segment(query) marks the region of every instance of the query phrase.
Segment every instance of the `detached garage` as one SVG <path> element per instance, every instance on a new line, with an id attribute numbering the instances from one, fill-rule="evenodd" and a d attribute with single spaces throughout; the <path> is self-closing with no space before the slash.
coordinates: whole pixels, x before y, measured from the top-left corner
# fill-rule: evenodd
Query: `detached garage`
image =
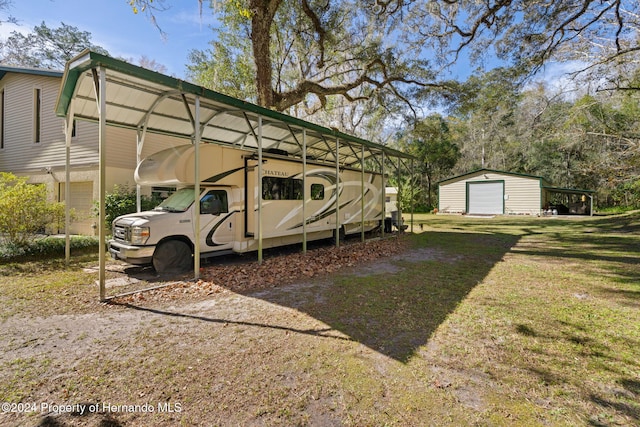
<path id="1" fill-rule="evenodd" d="M 591 214 L 592 190 L 565 189 L 552 187 L 543 177 L 487 169 L 481 169 L 466 174 L 450 178 L 439 182 L 439 201 L 438 212 L 443 213 L 449 213 L 485 215 L 541 215 L 547 212 L 582 214 Z"/>

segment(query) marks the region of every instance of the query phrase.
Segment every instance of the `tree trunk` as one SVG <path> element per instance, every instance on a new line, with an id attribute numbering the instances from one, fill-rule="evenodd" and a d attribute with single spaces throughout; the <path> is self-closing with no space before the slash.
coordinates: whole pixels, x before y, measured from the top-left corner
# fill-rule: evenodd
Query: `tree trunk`
<path id="1" fill-rule="evenodd" d="M 274 19 L 275 14 L 282 0 L 251 0 L 251 39 L 254 59 L 256 67 L 256 86 L 258 98 L 257 101 L 259 105 L 271 109 L 274 105 L 274 97 L 272 85 L 272 68 L 270 50 L 270 29 Z"/>

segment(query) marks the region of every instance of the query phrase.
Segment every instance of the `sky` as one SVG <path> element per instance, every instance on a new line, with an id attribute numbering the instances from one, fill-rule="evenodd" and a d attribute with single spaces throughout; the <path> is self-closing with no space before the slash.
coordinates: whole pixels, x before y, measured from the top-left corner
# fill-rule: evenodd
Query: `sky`
<path id="1" fill-rule="evenodd" d="M 169 10 L 155 13 L 158 24 L 166 34 L 165 39 L 145 13 L 134 14 L 127 0 L 13 0 L 9 10 L 0 12 L 0 19 L 4 22 L 9 14 L 18 20 L 18 25 L 3 22 L 0 26 L 0 38 L 7 38 L 12 31 L 30 32 L 44 21 L 48 28 L 58 28 L 63 23 L 91 33 L 91 43 L 104 47 L 112 56 L 126 59 L 136 63 L 143 55 L 167 68 L 166 74 L 185 79 L 189 51 L 193 49 L 206 49 L 213 36 L 210 26 L 215 22 L 206 0 L 203 4 L 202 17 L 200 13 L 198 0 L 172 0 L 166 1 Z"/>

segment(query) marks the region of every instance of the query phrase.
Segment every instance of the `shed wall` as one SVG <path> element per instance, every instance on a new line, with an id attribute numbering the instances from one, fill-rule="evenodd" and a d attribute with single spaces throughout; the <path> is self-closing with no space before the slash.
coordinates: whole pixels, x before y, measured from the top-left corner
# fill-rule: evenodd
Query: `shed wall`
<path id="1" fill-rule="evenodd" d="M 485 181 L 504 181 L 505 201 L 505 214 L 518 215 L 539 215 L 542 207 L 540 180 L 533 177 L 520 176 L 487 171 L 480 171 L 473 174 L 463 176 L 458 179 L 439 184 L 439 213 L 464 213 L 468 210 L 467 201 L 467 183 Z"/>

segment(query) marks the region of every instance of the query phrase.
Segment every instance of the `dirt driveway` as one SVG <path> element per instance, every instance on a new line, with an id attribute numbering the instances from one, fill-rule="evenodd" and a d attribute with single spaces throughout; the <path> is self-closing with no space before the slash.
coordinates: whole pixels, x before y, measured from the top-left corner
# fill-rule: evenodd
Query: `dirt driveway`
<path id="1" fill-rule="evenodd" d="M 411 388 L 424 389 L 429 381 L 423 372 L 398 375 L 397 371 L 427 338 L 413 334 L 408 342 L 394 319 L 404 318 L 405 312 L 391 318 L 383 312 L 374 312 L 367 316 L 343 313 L 337 317 L 326 316 L 327 308 L 343 298 L 355 298 L 350 305 L 360 310 L 368 304 L 366 294 L 344 293 L 347 284 L 402 272 L 401 262 L 421 262 L 445 258 L 439 251 L 424 248 L 411 253 L 384 257 L 372 256 L 376 261 L 357 262 L 349 255 L 338 277 L 311 272 L 309 280 L 294 280 L 290 277 L 281 277 L 285 285 L 275 284 L 263 275 L 263 286 L 258 286 L 249 278 L 239 279 L 236 291 L 204 281 L 197 283 L 180 282 L 167 288 L 117 299 L 112 303 L 99 305 L 95 312 L 26 318 L 19 315 L 9 317 L 2 323 L 0 365 L 13 368 L 16 394 L 0 416 L 1 425 L 175 425 L 357 425 L 389 418 L 381 408 L 389 403 L 372 401 L 368 393 L 360 394 L 359 388 L 371 388 L 375 396 L 383 396 L 401 384 L 403 376 L 410 374 Z M 278 263 L 291 261 L 273 260 L 269 270 L 279 271 Z M 377 293 L 391 301 L 395 298 L 380 288 Z M 474 393 L 467 401 L 473 405 L 479 404 Z M 353 412 L 353 405 L 363 406 L 364 413 Z M 375 378 L 361 375 L 371 369 Z"/>

